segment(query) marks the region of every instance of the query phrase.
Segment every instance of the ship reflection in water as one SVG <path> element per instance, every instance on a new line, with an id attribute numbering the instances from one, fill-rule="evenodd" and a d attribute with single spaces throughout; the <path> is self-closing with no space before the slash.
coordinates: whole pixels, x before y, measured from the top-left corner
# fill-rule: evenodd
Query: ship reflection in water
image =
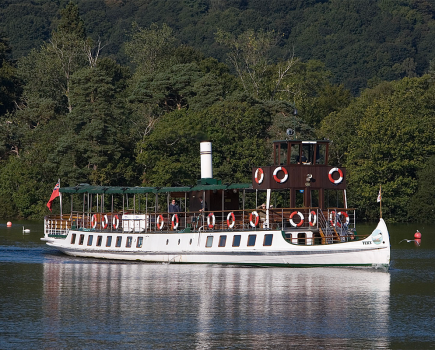
<path id="1" fill-rule="evenodd" d="M 44 295 L 43 300 L 45 348 L 55 347 L 70 348 L 121 348 L 129 346 L 135 348 L 264 348 L 297 346 L 335 348 L 339 347 L 374 348 L 388 348 L 390 281 L 390 273 L 372 270 L 331 268 L 292 269 L 278 268 L 250 268 L 194 265 L 128 264 L 72 260 L 62 264 L 44 263 Z"/>

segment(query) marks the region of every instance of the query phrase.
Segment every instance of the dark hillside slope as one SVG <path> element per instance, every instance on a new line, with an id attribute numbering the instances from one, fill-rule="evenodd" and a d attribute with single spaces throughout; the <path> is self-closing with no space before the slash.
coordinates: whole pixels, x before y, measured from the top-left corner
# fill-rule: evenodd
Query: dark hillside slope
<path id="1" fill-rule="evenodd" d="M 435 0 L 404 0 L 399 2 L 391 0 L 347 0 L 333 1 L 271 0 L 266 2 L 262 0 L 186 0 L 180 1 L 144 0 L 77 0 L 89 36 L 95 38 L 101 37 L 106 45 L 103 54 L 113 56 L 120 62 L 125 62 L 122 46 L 126 40 L 133 21 L 145 28 L 154 22 L 161 24 L 166 23 L 174 30 L 180 42 L 196 47 L 207 56 L 212 56 L 224 61 L 226 56 L 224 49 L 215 42 L 215 32 L 219 29 L 238 34 L 249 29 L 275 31 L 279 45 L 274 52 L 274 59 L 288 58 L 292 51 L 303 60 L 316 59 L 323 61 L 332 73 L 334 83 L 342 83 L 356 94 L 364 87 L 373 85 L 382 80 L 392 80 L 421 75 L 427 71 L 430 60 L 434 57 L 435 27 Z M 10 40 L 15 58 L 23 55 L 49 38 L 59 7 L 64 7 L 68 1 L 40 0 L 3 0 L 0 5 L 0 29 Z"/>

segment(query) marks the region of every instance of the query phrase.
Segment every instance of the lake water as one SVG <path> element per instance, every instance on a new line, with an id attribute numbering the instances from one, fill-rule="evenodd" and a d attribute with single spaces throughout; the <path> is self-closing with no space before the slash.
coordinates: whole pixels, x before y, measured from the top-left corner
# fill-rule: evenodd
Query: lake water
<path id="1" fill-rule="evenodd" d="M 435 347 L 435 227 L 426 225 L 389 225 L 392 249 L 392 263 L 389 271 L 351 268 L 274 268 L 224 267 L 216 265 L 188 265 L 127 263 L 67 257 L 46 246 L 40 239 L 43 235 L 42 222 L 15 222 L 12 228 L 6 228 L 6 221 L 0 221 L 0 349 L 258 349 L 307 348 L 330 349 L 354 348 L 369 349 L 427 349 Z M 406 242 L 398 243 L 403 239 L 412 239 L 417 228 L 422 232 L 421 246 Z M 376 224 L 360 226 L 358 232 L 369 232 Z M 22 234 L 23 225 L 31 230 L 30 234 Z"/>

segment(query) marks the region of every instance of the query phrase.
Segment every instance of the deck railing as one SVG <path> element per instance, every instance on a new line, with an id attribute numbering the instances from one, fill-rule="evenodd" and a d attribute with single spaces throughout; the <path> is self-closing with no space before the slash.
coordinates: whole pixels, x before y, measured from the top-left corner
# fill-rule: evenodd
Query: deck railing
<path id="1" fill-rule="evenodd" d="M 314 208 L 272 208 L 268 210 L 268 222 L 267 218 L 267 211 L 259 209 L 247 210 L 234 210 L 198 212 L 161 213 L 122 213 L 118 212 L 98 213 L 90 213 L 74 212 L 70 214 L 58 215 L 50 215 L 45 218 L 45 233 L 49 235 L 64 235 L 71 229 L 90 231 L 127 232 L 131 233 L 138 232 L 188 232 L 200 230 L 204 231 L 251 230 L 262 230 L 267 229 L 287 231 L 292 229 L 311 230 L 316 231 L 322 228 L 329 238 L 335 234 L 341 237 L 346 237 L 355 225 L 355 214 L 354 209 L 333 208 L 326 211 Z"/>

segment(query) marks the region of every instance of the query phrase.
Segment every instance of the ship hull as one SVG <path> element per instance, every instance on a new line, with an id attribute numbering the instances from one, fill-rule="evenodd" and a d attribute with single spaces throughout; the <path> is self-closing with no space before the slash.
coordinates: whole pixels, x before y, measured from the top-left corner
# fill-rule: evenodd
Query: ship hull
<path id="1" fill-rule="evenodd" d="M 262 230 L 250 231 L 233 231 L 182 233 L 125 233 L 70 230 L 64 239 L 46 239 L 47 245 L 71 256 L 94 258 L 162 263 L 215 264 L 223 264 L 269 266 L 307 267 L 324 266 L 355 266 L 388 267 L 390 262 L 390 246 L 388 230 L 382 218 L 377 227 L 370 236 L 363 240 L 321 245 L 292 244 L 285 240 L 283 231 Z M 239 236 L 240 245 L 236 247 L 233 246 L 234 236 Z M 105 247 L 108 237 L 113 241 L 110 247 Z M 254 242 L 249 242 L 249 236 L 255 236 Z M 222 236 L 225 236 L 225 244 L 222 244 Z M 268 237 L 271 243 L 265 246 Z M 75 234 L 74 243 L 71 242 Z"/>

